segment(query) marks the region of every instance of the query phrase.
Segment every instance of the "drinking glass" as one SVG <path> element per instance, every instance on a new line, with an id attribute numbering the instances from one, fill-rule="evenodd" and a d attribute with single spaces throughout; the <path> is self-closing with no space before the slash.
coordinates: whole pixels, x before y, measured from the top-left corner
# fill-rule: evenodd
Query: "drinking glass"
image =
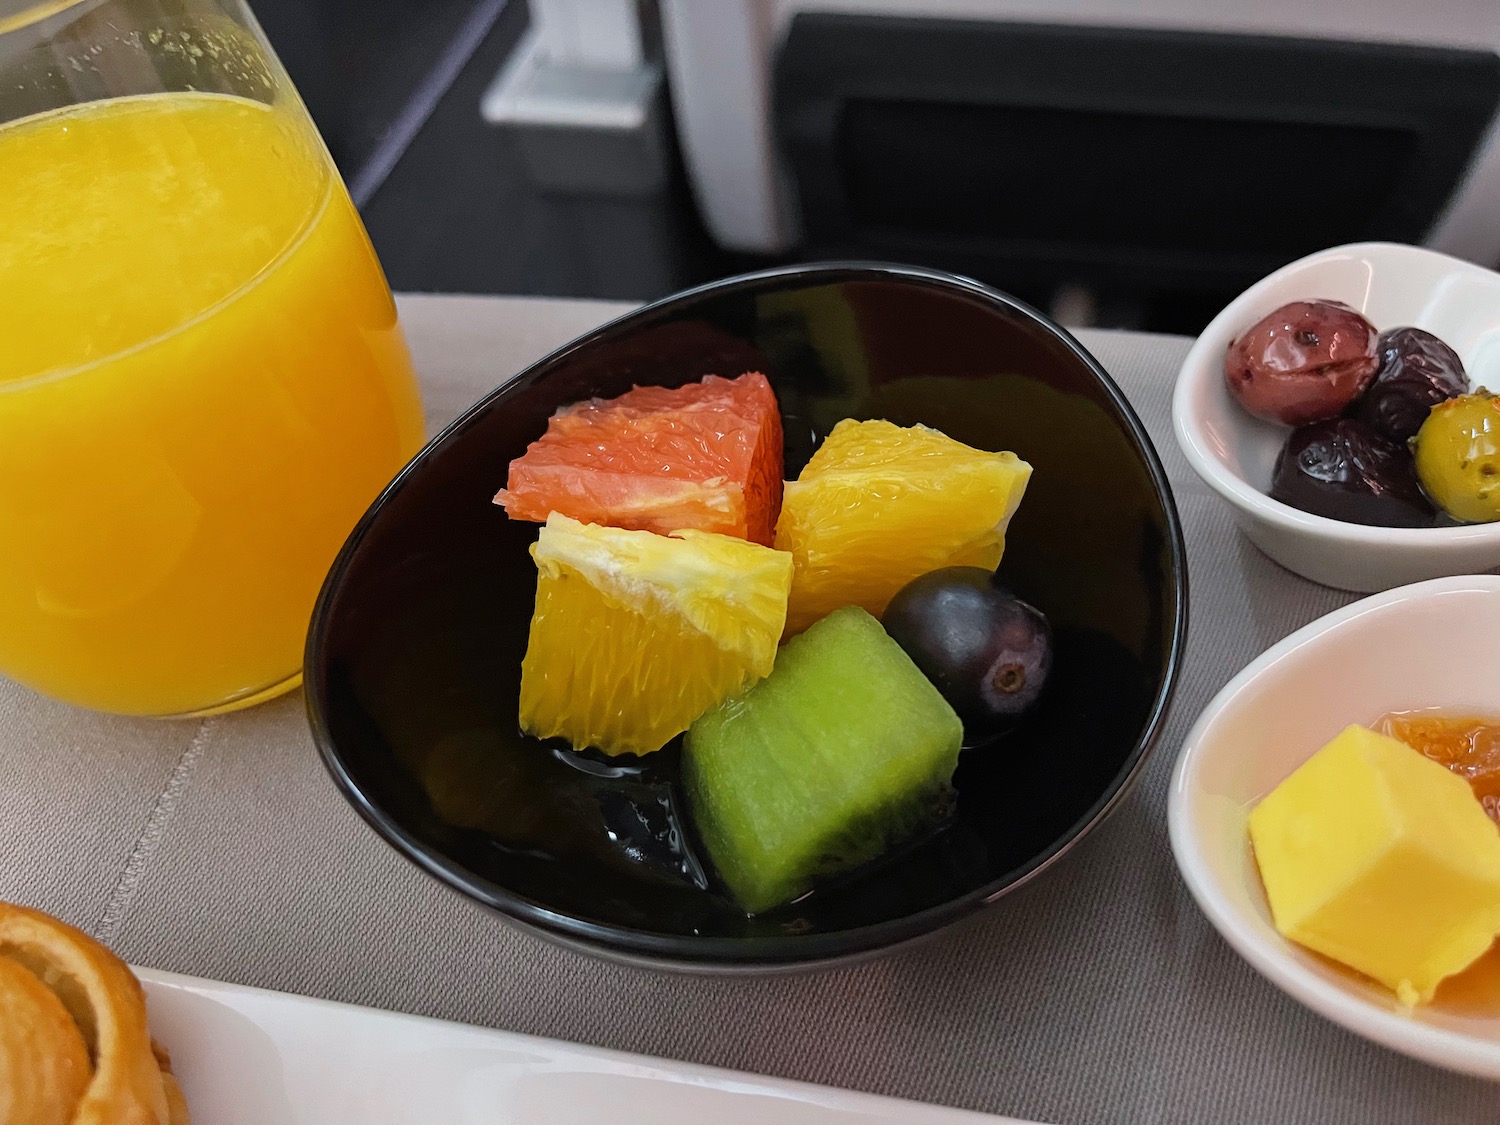
<path id="1" fill-rule="evenodd" d="M 106 711 L 155 716 L 202 714 L 245 706 L 297 685 L 307 622 L 323 575 L 360 513 L 421 443 L 423 426 L 416 384 L 389 288 L 352 203 L 309 116 L 247 7 L 238 0 L 0 0 L 0 672 L 59 699 Z"/>

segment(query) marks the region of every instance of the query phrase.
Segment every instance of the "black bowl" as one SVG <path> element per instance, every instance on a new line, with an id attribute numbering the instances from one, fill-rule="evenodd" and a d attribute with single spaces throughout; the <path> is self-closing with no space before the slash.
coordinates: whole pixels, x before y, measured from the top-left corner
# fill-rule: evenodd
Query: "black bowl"
<path id="1" fill-rule="evenodd" d="M 1162 468 L 1140 422 L 1111 379 L 1074 339 L 1023 303 L 969 280 L 927 270 L 860 264 L 783 268 L 722 281 L 646 306 L 560 349 L 484 399 L 433 441 L 389 486 L 352 533 L 328 577 L 315 612 L 305 661 L 311 728 L 333 779 L 359 812 L 396 849 L 451 887 L 544 934 L 620 958 L 684 968 L 774 968 L 889 948 L 969 915 L 1046 867 L 1117 803 L 1155 741 L 1173 685 L 1187 621 L 1183 536 Z M 928 424 L 978 448 L 1015 451 L 1035 467 L 1031 487 L 1009 531 L 1001 577 L 1051 618 L 1056 634 L 1055 667 L 1037 714 L 1001 744 L 962 755 L 956 819 L 940 832 L 775 912 L 750 919 L 723 895 L 698 857 L 679 805 L 677 746 L 640 759 L 581 755 L 518 733 L 518 685 L 536 579 L 527 550 L 538 530 L 490 503 L 508 469 L 560 405 L 649 383 L 669 385 L 750 370 L 766 372 L 784 410 L 788 477 L 795 476 L 830 426 L 845 416 Z"/>

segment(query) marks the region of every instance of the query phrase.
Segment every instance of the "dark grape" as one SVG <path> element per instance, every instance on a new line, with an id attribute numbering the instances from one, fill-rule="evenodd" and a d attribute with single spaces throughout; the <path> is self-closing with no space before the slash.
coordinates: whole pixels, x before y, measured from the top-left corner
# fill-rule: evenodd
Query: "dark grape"
<path id="1" fill-rule="evenodd" d="M 1310 513 L 1350 523 L 1398 527 L 1433 526 L 1438 515 L 1419 487 L 1411 454 L 1403 444 L 1389 440 L 1354 418 L 1342 418 L 1305 425 L 1291 433 L 1276 462 L 1270 495 L 1277 500 Z"/>
<path id="2" fill-rule="evenodd" d="M 941 693 L 962 719 L 968 744 L 1006 729 L 1035 705 L 1051 668 L 1053 653 L 1051 628 L 1042 613 L 996 584 L 990 571 L 976 567 L 947 567 L 924 575 L 907 584 L 890 602 L 881 621 L 886 630 Z"/>
<path id="3" fill-rule="evenodd" d="M 1354 309 L 1333 300 L 1296 301 L 1280 307 L 1231 342 L 1225 360 L 1225 378 L 1230 391 L 1248 412 L 1268 420 L 1298 425 L 1337 416 L 1356 399 L 1374 377 L 1378 364 L 1375 327 Z"/>
<path id="4" fill-rule="evenodd" d="M 1354 415 L 1385 437 L 1404 442 L 1415 436 L 1434 405 L 1467 392 L 1468 382 L 1461 359 L 1453 349 L 1433 334 L 1417 328 L 1403 327 L 1387 331 L 1379 337 L 1377 348 L 1380 364 L 1374 379 L 1357 406 Z"/>

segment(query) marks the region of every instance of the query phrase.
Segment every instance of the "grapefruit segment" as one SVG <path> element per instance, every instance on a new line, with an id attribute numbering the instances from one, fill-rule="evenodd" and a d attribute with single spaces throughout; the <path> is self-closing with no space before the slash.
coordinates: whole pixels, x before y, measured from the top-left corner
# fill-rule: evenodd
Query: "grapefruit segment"
<path id="1" fill-rule="evenodd" d="M 614 399 L 591 399 L 560 410 L 550 421 L 546 433 L 510 465 L 507 484 L 494 498 L 512 518 L 543 523 L 553 511 L 586 523 L 666 534 L 687 529 L 734 536 L 770 546 L 782 495 L 782 427 L 775 395 L 764 374 L 748 373 L 731 380 L 712 375 L 679 388 L 640 386 Z"/>

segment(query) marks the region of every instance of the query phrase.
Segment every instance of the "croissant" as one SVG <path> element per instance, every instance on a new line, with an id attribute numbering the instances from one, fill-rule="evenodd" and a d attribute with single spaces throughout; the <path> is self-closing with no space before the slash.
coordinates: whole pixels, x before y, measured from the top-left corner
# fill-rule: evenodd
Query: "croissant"
<path id="1" fill-rule="evenodd" d="M 150 1040 L 142 988 L 128 966 L 89 936 L 41 912 L 0 902 L 0 1125 L 188 1125 L 188 1113 L 166 1055 Z"/>

